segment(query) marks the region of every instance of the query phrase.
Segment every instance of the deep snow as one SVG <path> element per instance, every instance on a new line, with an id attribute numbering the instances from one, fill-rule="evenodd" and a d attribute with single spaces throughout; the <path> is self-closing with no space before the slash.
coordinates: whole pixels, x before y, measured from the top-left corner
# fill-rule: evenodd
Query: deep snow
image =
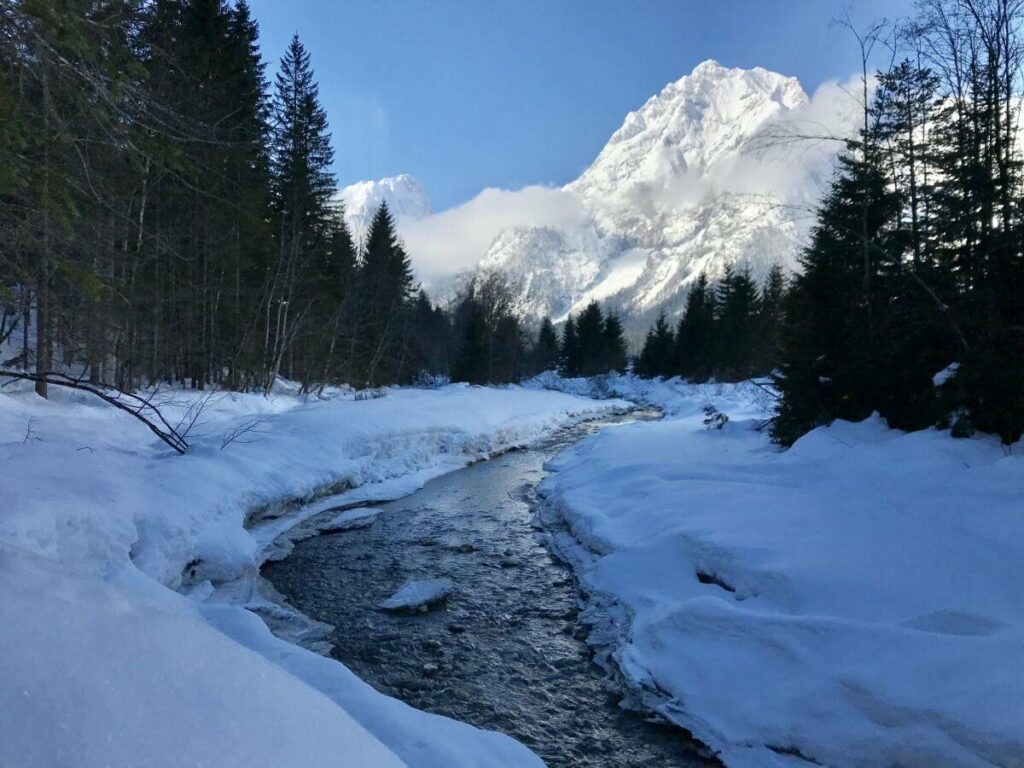
<path id="1" fill-rule="evenodd" d="M 212 395 L 194 427 L 187 456 L 175 456 L 134 420 L 85 395 L 54 389 L 51 401 L 39 399 L 24 386 L 10 385 L 0 393 L 0 465 L 3 469 L 0 540 L 0 761 L 2 765 L 63 766 L 297 765 L 308 766 L 534 766 L 541 761 L 513 739 L 416 710 L 374 691 L 340 664 L 274 637 L 258 617 L 238 604 L 260 604 L 255 578 L 260 562 L 278 552 L 272 543 L 295 522 L 338 503 L 352 504 L 403 495 L 437 475 L 534 438 L 572 418 L 610 405 L 554 392 L 450 386 L 437 390 L 394 389 L 378 400 L 353 401 L 350 392 L 332 391 L 328 400 L 232 394 Z M 159 395 L 172 422 L 207 395 L 177 391 Z M 225 434 L 261 413 L 267 418 L 243 439 L 220 449 Z M 327 501 L 302 504 L 325 492 L 340 493 Z"/>
<path id="2" fill-rule="evenodd" d="M 764 435 L 765 393 L 751 384 L 690 386 L 677 381 L 648 383 L 622 378 L 608 384 L 612 390 L 665 407 L 667 419 L 605 430 L 553 461 L 553 475 L 542 486 L 549 516 L 567 527 L 559 545 L 576 565 L 591 596 L 584 618 L 594 623 L 593 643 L 610 648 L 612 658 L 643 700 L 711 746 L 729 766 L 806 765 L 806 759 L 830 766 L 1024 766 L 1024 519 L 1024 458 L 986 437 L 960 441 L 936 430 L 907 434 L 889 429 L 877 419 L 816 429 L 782 453 Z M 723 430 L 708 430 L 703 423 L 707 403 L 731 417 Z"/>

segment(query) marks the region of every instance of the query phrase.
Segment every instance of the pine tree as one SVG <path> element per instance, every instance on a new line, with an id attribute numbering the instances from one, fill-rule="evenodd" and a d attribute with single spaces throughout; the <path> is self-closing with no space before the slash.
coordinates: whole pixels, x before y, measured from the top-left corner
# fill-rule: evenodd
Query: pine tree
<path id="1" fill-rule="evenodd" d="M 510 313 L 506 313 L 496 318 L 491 339 L 491 350 L 489 372 L 489 381 L 493 383 L 504 383 L 520 381 L 525 373 L 525 340 L 522 326 L 516 316 Z"/>
<path id="2" fill-rule="evenodd" d="M 760 297 L 749 266 L 744 266 L 737 272 L 728 267 L 719 288 L 719 313 L 717 325 L 716 366 L 717 377 L 721 380 L 743 380 L 753 375 L 753 360 L 757 330 L 757 319 L 760 309 Z"/>
<path id="3" fill-rule="evenodd" d="M 603 334 L 604 326 L 604 318 L 599 305 L 596 301 L 591 301 L 576 320 L 576 331 L 579 348 L 579 371 L 578 375 L 588 377 L 605 371 L 603 358 L 604 340 Z"/>
<path id="4" fill-rule="evenodd" d="M 882 403 L 887 373 L 874 320 L 888 302 L 877 279 L 883 255 L 893 254 L 893 235 L 899 215 L 898 200 L 890 191 L 875 154 L 863 159 L 847 154 L 840 158 L 840 171 L 820 210 L 810 245 L 801 259 L 802 273 L 797 276 L 788 301 L 781 373 L 775 381 L 782 397 L 772 428 L 774 438 L 786 446 L 810 429 L 838 418 L 861 421 Z M 865 263 L 865 242 L 862 234 L 866 221 L 869 262 Z"/>
<path id="5" fill-rule="evenodd" d="M 765 375 L 774 371 L 780 362 L 784 305 L 787 289 L 786 278 L 781 266 L 775 263 L 770 269 L 761 289 L 761 300 L 756 322 L 756 334 L 752 364 L 753 375 Z"/>
<path id="6" fill-rule="evenodd" d="M 636 366 L 636 374 L 647 378 L 664 377 L 668 378 L 676 374 L 675 355 L 675 336 L 666 319 L 662 311 L 648 333 Z"/>
<path id="7" fill-rule="evenodd" d="M 371 223 L 363 250 L 360 289 L 362 295 L 361 330 L 363 338 L 360 356 L 362 379 L 370 385 L 399 379 L 403 372 L 405 344 L 408 327 L 408 308 L 414 289 L 410 260 L 397 234 L 394 220 L 386 204 L 382 202 Z"/>
<path id="8" fill-rule="evenodd" d="M 563 328 L 562 339 L 560 351 L 560 366 L 559 370 L 562 376 L 569 378 L 580 376 L 581 369 L 580 346 L 576 320 L 570 313 Z"/>
<path id="9" fill-rule="evenodd" d="M 675 362 L 674 373 L 694 381 L 706 381 L 711 375 L 713 360 L 716 308 L 714 291 L 709 284 L 706 274 L 701 273 L 688 293 L 684 313 L 677 327 L 674 356 Z"/>
<path id="10" fill-rule="evenodd" d="M 610 311 L 605 317 L 602 340 L 603 345 L 601 370 L 605 371 L 624 372 L 627 366 L 627 345 L 622 324 L 619 317 Z"/>
<path id="11" fill-rule="evenodd" d="M 277 78 L 274 100 L 274 130 L 271 139 L 271 159 L 273 202 L 277 233 L 277 257 L 264 282 L 264 344 L 265 388 L 269 388 L 283 365 L 288 375 L 294 375 L 292 346 L 311 310 L 310 280 L 316 280 L 316 272 L 328 245 L 332 227 L 330 200 L 334 187 L 334 178 L 330 170 L 333 158 L 326 113 L 320 102 L 310 57 L 296 34 L 283 58 Z"/>
<path id="12" fill-rule="evenodd" d="M 533 349 L 533 369 L 536 374 L 558 368 L 560 354 L 558 337 L 550 318 L 546 317 L 542 320 L 539 330 L 537 340 Z"/>
<path id="13" fill-rule="evenodd" d="M 477 384 L 489 384 L 489 357 L 488 330 L 485 312 L 477 302 L 470 300 L 468 308 L 467 319 L 464 325 L 459 352 L 452 373 L 453 380 Z"/>
<path id="14" fill-rule="evenodd" d="M 447 374 L 449 369 L 447 344 L 452 331 L 448 315 L 442 308 L 434 305 L 425 290 L 421 289 L 418 293 L 411 310 L 410 367 L 410 371 L 433 376 Z"/>

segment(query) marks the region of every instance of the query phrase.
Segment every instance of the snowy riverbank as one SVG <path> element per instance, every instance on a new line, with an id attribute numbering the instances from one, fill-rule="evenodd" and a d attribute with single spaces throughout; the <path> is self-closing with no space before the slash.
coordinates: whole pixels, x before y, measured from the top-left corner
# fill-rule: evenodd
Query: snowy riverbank
<path id="1" fill-rule="evenodd" d="M 612 643 L 617 664 L 646 700 L 714 749 L 729 766 L 807 765 L 1024 766 L 1024 574 L 1024 456 L 1010 454 L 991 437 L 957 441 L 936 430 L 907 434 L 890 430 L 876 420 L 817 429 L 782 454 L 756 428 L 765 417 L 763 395 L 754 387 L 647 383 L 619 379 L 611 389 L 663 406 L 667 419 L 603 431 L 553 462 L 556 473 L 542 485 L 549 508 L 572 532 L 560 538 L 593 596 L 583 617 L 595 622 L 595 643 Z M 704 427 L 706 403 L 731 417 L 722 431 Z"/>
<path id="2" fill-rule="evenodd" d="M 574 418 L 611 405 L 555 392 L 451 386 L 437 390 L 388 389 L 384 398 L 356 402 L 340 390 L 326 401 L 225 394 L 211 398 L 193 431 L 188 455 L 175 456 L 130 417 L 82 395 L 57 390 L 49 402 L 13 385 L 0 394 L 0 570 L 4 587 L 0 594 L 0 763 L 7 765 L 92 765 L 513 766 L 541 764 L 526 748 L 504 736 L 417 711 L 375 692 L 340 664 L 276 639 L 255 615 L 211 595 L 211 586 L 254 575 L 273 538 L 292 523 L 283 517 L 246 531 L 247 518 L 347 487 L 367 489 L 363 497 L 400 495 L 444 472 L 533 439 Z M 202 396 L 177 392 L 163 410 L 172 423 Z M 224 436 L 262 412 L 266 417 L 253 432 L 221 449 Z"/>

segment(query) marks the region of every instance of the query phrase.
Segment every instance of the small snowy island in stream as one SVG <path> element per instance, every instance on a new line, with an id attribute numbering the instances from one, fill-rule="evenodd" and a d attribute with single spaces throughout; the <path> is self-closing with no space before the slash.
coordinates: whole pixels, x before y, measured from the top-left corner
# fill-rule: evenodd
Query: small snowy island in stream
<path id="1" fill-rule="evenodd" d="M 343 511 L 326 523 L 319 526 L 319 532 L 324 533 L 333 533 L 367 527 L 373 523 L 380 513 L 377 509 L 366 507 L 360 507 Z"/>
<path id="2" fill-rule="evenodd" d="M 431 606 L 447 598 L 454 591 L 454 584 L 451 579 L 445 578 L 411 581 L 407 582 L 389 598 L 381 603 L 380 607 L 385 610 L 392 611 L 411 611 L 426 610 Z"/>

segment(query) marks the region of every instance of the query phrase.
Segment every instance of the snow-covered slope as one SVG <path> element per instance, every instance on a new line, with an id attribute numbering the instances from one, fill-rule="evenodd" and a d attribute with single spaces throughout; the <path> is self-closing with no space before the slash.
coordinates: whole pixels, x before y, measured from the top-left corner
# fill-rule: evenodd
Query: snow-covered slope
<path id="1" fill-rule="evenodd" d="M 958 441 L 935 429 L 906 434 L 887 428 L 877 416 L 856 424 L 839 421 L 806 434 L 787 452 L 774 451 L 760 427 L 771 399 L 760 385 L 691 385 L 622 377 L 606 383 L 609 391 L 662 406 L 667 418 L 604 431 L 557 457 L 541 489 L 561 549 L 577 567 L 589 599 L 582 617 L 593 625 L 592 643 L 635 684 L 634 694 L 710 746 L 729 768 L 859 768 L 865 766 L 973 768 L 1024 765 L 1024 576 L 1017 565 L 1024 554 L 1021 496 L 1024 468 L 1019 445 L 1010 453 L 991 436 Z M 720 431 L 704 427 L 708 404 L 730 418 Z"/>
<path id="2" fill-rule="evenodd" d="M 429 215 L 432 209 L 430 201 L 420 182 L 414 177 L 407 174 L 372 181 L 362 181 L 340 189 L 335 196 L 344 206 L 346 223 L 357 242 L 361 241 L 374 215 L 382 202 L 386 202 L 393 215 L 399 219 L 407 217 L 420 218 Z"/>
<path id="3" fill-rule="evenodd" d="M 762 69 L 730 69 L 708 60 L 630 114 L 582 176 L 564 188 L 578 196 L 591 221 L 577 230 L 520 228 L 500 234 L 480 263 L 483 269 L 502 268 L 519 287 L 521 307 L 528 315 L 561 317 L 593 298 L 606 300 L 633 317 L 663 307 L 676 310 L 687 286 L 702 269 L 717 277 L 729 263 L 749 263 L 760 276 L 775 262 L 792 269 L 810 218 L 808 213 L 819 195 L 831 165 L 834 145 L 775 147 L 764 139 L 769 126 L 803 119 L 811 103 L 797 80 Z"/>

